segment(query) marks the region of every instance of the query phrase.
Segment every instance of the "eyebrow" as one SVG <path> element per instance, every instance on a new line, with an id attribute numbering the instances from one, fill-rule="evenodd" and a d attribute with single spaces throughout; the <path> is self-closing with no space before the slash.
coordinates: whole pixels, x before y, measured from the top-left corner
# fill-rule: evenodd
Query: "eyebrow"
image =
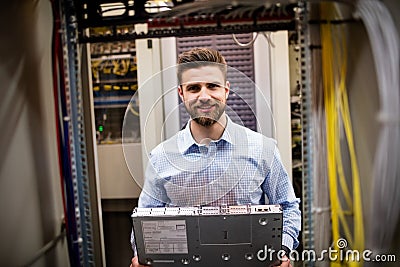
<path id="1" fill-rule="evenodd" d="M 224 84 L 220 82 L 216 81 L 212 82 L 198 81 L 194 81 L 196 82 L 192 82 L 182 83 L 181 86 L 184 85 L 195 85 L 204 83 L 207 84 L 214 84 L 224 86 Z"/>

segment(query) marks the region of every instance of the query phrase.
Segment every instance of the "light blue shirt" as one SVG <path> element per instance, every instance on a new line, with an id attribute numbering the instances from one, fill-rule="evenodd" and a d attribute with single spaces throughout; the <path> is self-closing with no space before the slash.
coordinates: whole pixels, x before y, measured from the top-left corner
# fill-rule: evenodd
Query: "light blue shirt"
<path id="1" fill-rule="evenodd" d="M 258 204 L 280 204 L 283 209 L 283 227 L 282 244 L 291 249 L 298 246 L 298 236 L 301 225 L 301 214 L 299 208 L 299 199 L 295 197 L 294 191 L 288 175 L 281 161 L 275 140 L 232 122 L 227 115 L 227 124 L 222 137 L 218 140 L 213 140 L 207 145 L 198 144 L 193 138 L 190 129 L 190 120 L 185 128 L 153 149 L 150 154 L 149 163 L 145 175 L 145 182 L 143 190 L 139 198 L 139 207 L 190 206 L 203 205 L 212 206 Z M 132 233 L 131 241 L 134 249 L 134 237 Z"/>

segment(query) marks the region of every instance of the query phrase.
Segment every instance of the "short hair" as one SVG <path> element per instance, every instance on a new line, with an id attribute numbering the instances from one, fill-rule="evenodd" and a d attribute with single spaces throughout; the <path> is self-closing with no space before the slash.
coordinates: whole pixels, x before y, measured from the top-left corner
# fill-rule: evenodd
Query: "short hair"
<path id="1" fill-rule="evenodd" d="M 187 70 L 195 68 L 199 68 L 203 66 L 216 66 L 220 69 L 224 76 L 225 80 L 226 80 L 227 69 L 227 65 L 225 59 L 219 51 L 209 48 L 194 48 L 179 55 L 178 60 L 178 67 L 177 71 L 179 84 L 181 83 L 182 73 Z"/>

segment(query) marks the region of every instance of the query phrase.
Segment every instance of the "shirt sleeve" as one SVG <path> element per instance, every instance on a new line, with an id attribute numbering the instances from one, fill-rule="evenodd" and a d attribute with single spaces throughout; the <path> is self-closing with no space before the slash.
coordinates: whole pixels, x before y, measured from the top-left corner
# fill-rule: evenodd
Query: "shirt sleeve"
<path id="1" fill-rule="evenodd" d="M 267 196 L 270 204 L 278 204 L 282 206 L 283 210 L 283 225 L 282 244 L 291 249 L 295 249 L 299 244 L 298 237 L 301 226 L 301 214 L 299 207 L 300 200 L 295 195 L 293 187 L 288 174 L 281 160 L 278 148 L 275 145 L 274 151 L 274 155 L 266 178 L 262 185 L 262 189 Z"/>
<path id="2" fill-rule="evenodd" d="M 157 172 L 156 165 L 156 157 L 150 155 L 150 159 L 145 173 L 145 180 L 143 188 L 140 194 L 138 203 L 138 207 L 142 208 L 159 207 L 164 207 L 168 202 L 168 198 L 164 189 L 163 183 L 164 179 L 160 178 Z M 130 242 L 131 240 L 131 245 L 135 257 L 137 254 L 134 232 L 132 227 Z"/>

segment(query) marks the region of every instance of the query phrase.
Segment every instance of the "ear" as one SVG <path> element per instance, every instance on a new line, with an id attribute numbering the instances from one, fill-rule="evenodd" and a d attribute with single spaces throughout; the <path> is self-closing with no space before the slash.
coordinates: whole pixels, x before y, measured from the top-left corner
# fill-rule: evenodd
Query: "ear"
<path id="1" fill-rule="evenodd" d="M 228 81 L 226 81 L 225 90 L 226 100 L 228 98 L 230 90 L 230 82 Z"/>
<path id="2" fill-rule="evenodd" d="M 183 90 L 180 84 L 178 87 L 178 93 L 182 101 L 184 102 Z"/>

